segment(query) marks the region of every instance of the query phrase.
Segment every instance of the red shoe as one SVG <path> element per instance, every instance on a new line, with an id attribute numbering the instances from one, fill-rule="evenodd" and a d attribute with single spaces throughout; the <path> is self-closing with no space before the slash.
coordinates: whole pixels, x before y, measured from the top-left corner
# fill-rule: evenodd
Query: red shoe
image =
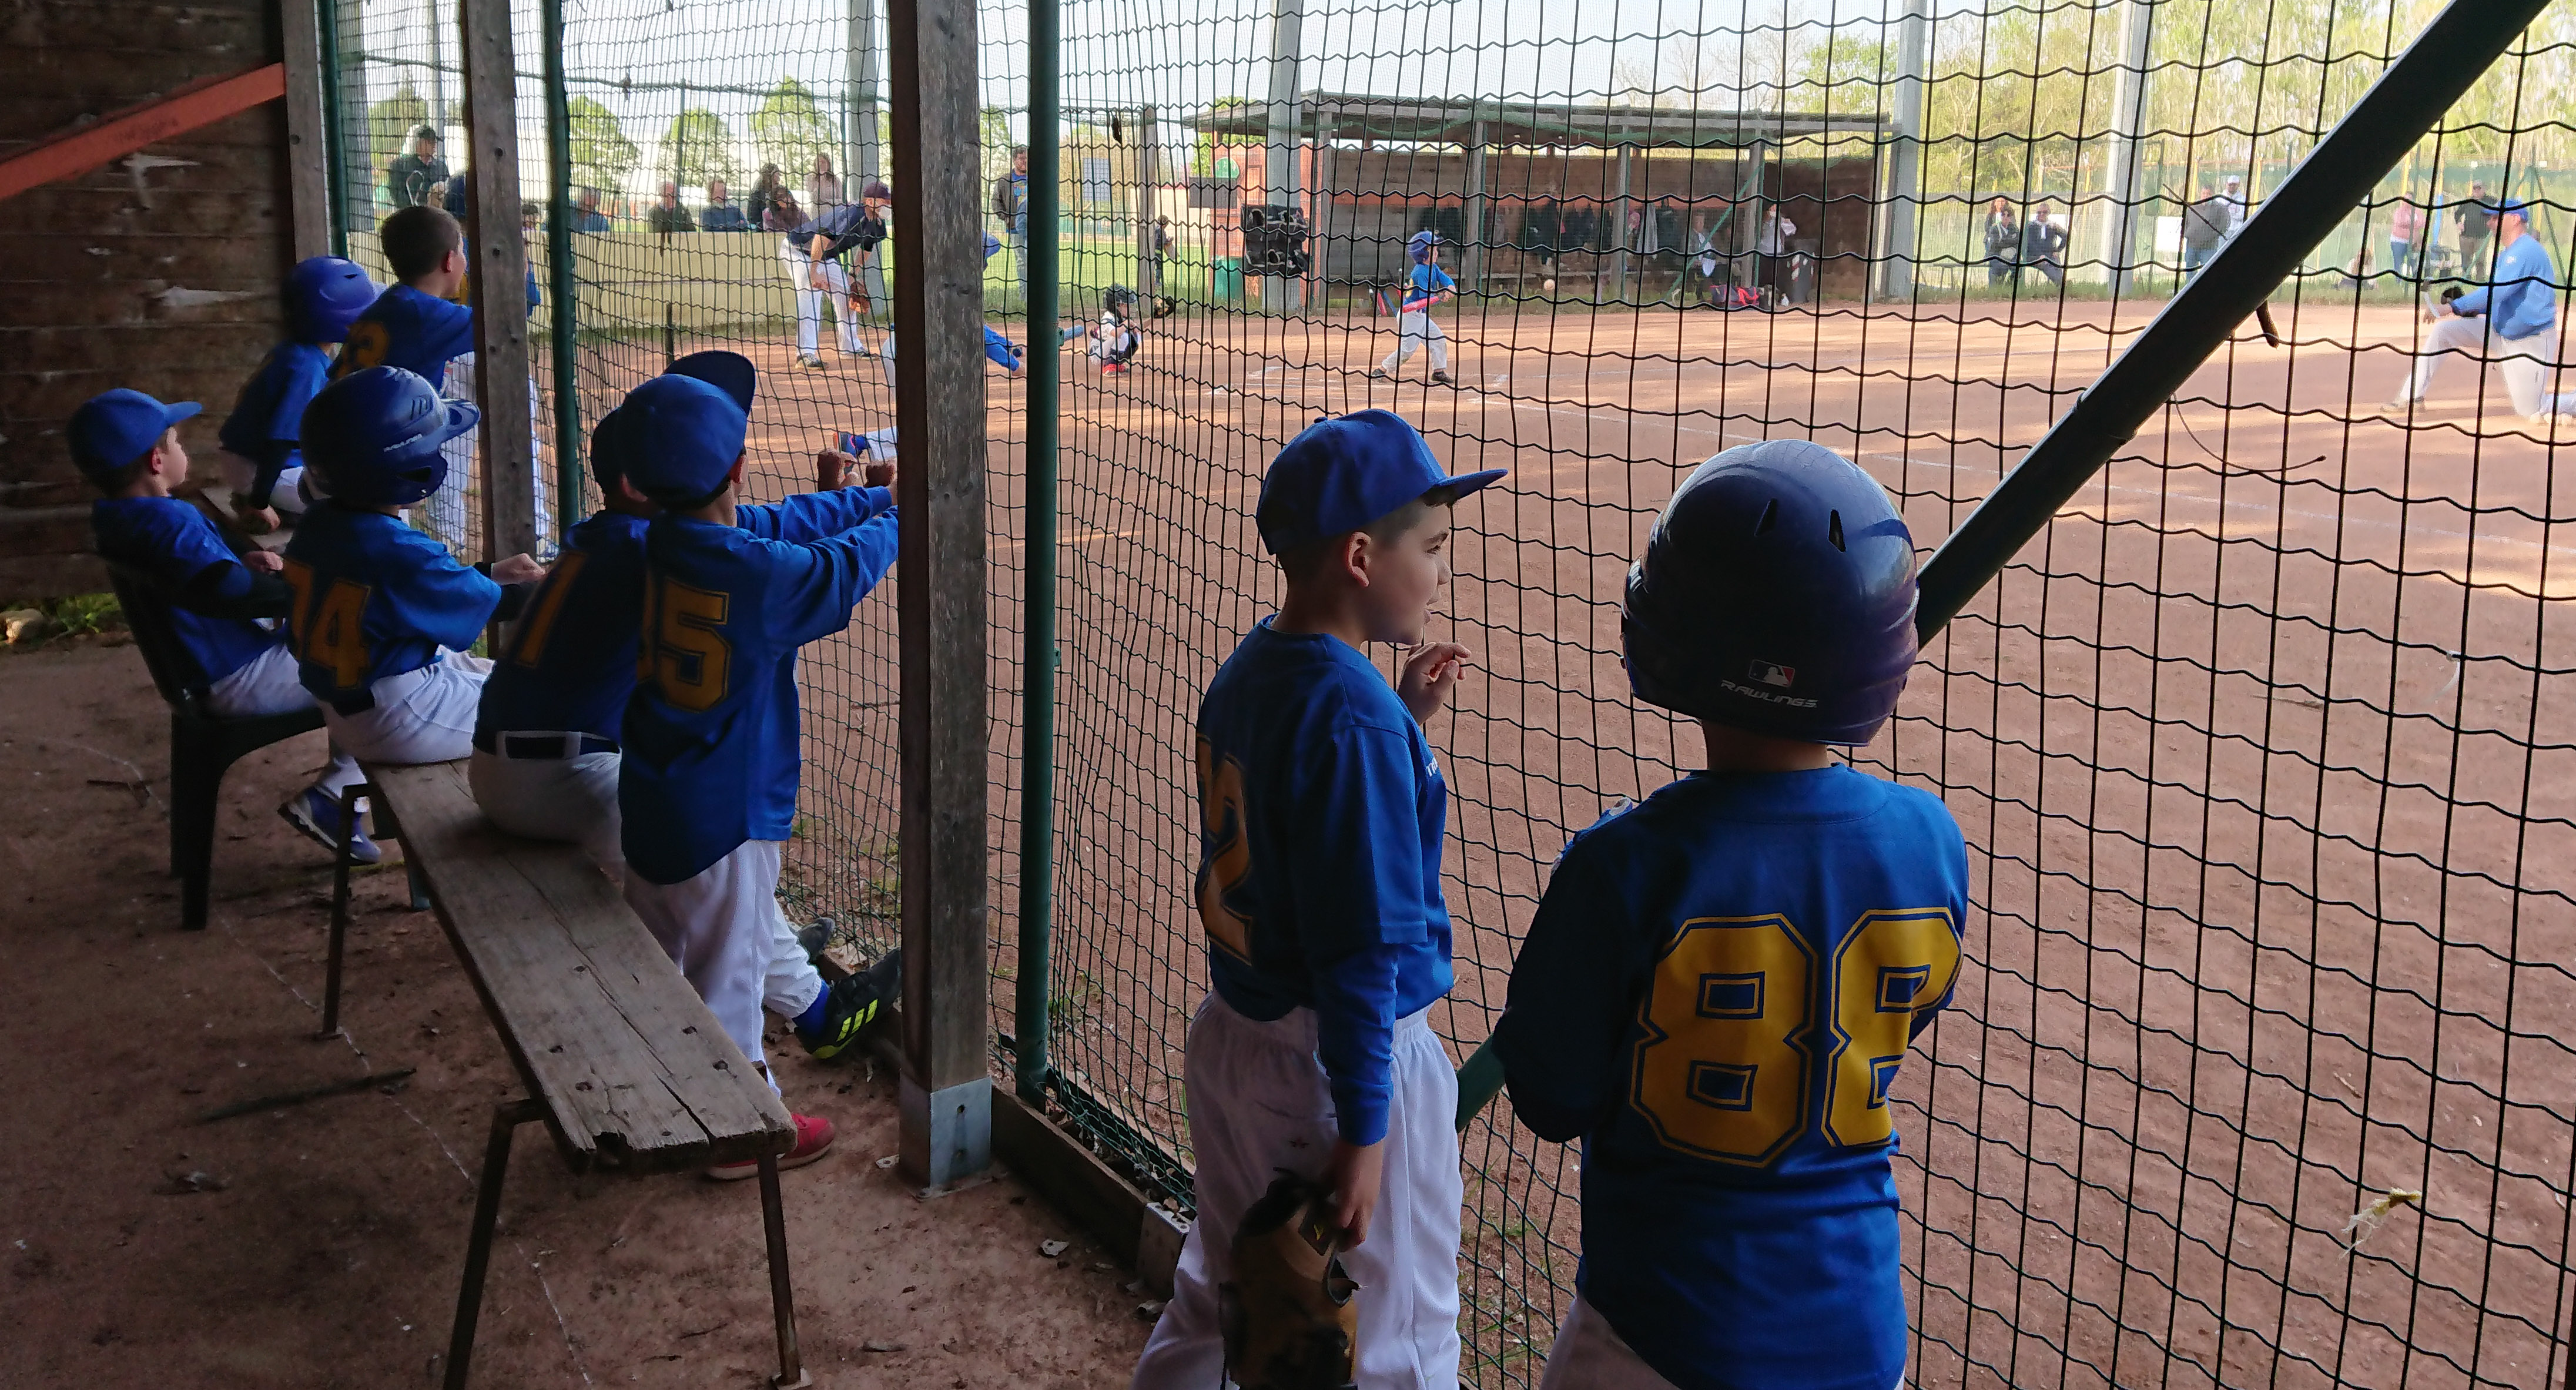
<path id="1" fill-rule="evenodd" d="M 782 1171 L 807 1165 L 819 1160 L 833 1145 L 837 1133 L 831 1121 L 821 1117 L 792 1114 L 797 1138 L 796 1146 L 777 1159 L 777 1167 Z M 759 1169 L 757 1159 L 711 1166 L 703 1171 L 708 1179 L 720 1181 L 736 1181 L 758 1177 Z"/>
<path id="2" fill-rule="evenodd" d="M 1104 375 L 1113 374 L 1122 374 L 1128 371 L 1128 367 L 1124 364 L 1112 363 L 1103 366 L 1102 371 Z"/>

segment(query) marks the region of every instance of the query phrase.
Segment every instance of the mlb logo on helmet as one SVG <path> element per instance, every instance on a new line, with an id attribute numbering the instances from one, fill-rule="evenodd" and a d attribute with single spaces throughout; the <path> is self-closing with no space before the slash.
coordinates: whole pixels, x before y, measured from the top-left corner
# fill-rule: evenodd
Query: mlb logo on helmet
<path id="1" fill-rule="evenodd" d="M 1748 678 L 1764 684 L 1785 688 L 1793 687 L 1795 678 L 1795 668 L 1756 659 L 1748 662 Z"/>

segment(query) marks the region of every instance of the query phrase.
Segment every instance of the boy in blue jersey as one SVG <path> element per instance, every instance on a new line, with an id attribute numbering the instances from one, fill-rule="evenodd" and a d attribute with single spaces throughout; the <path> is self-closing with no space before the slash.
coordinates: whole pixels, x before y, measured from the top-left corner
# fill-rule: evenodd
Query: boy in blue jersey
<path id="1" fill-rule="evenodd" d="M 1564 850 L 1520 952 L 1493 1040 L 1520 1121 L 1547 1140 L 1582 1140 L 1582 1257 L 1575 1300 L 1550 1354 L 1542 1390 L 1890 1390 L 1904 1375 L 1907 1316 L 1901 1290 L 1890 1090 L 1912 1039 L 1948 1001 L 1959 971 L 1968 880 L 1961 832 L 1936 796 L 1869 776 L 1834 758 L 1835 747 L 1866 744 L 1892 712 L 1916 652 L 1912 539 L 1875 480 L 1825 447 L 1791 439 L 1730 448 L 1702 465 L 1669 501 L 1628 581 L 1622 622 L 1626 661 L 1637 697 L 1700 721 L 1709 766 L 1601 819 Z"/>
<path id="2" fill-rule="evenodd" d="M 200 509 L 170 493 L 188 477 L 189 461 L 176 426 L 201 412 L 193 401 L 166 405 L 140 392 L 119 388 L 94 397 L 74 412 L 67 430 L 74 462 L 104 496 L 92 507 L 96 547 L 103 557 L 143 572 L 153 582 L 150 600 L 165 605 L 166 619 L 194 669 L 180 677 L 218 717 L 252 717 L 310 708 L 314 700 L 298 681 L 296 660 L 268 621 L 287 616 L 292 600 L 279 557 L 260 550 L 235 553 Z M 335 746 L 323 776 L 279 809 L 291 825 L 336 850 L 341 824 L 339 792 L 360 777 L 354 761 Z M 379 849 L 359 830 L 349 850 L 358 862 L 377 863 Z"/>
<path id="3" fill-rule="evenodd" d="M 523 553 L 489 565 L 463 566 L 446 547 L 402 522 L 402 507 L 434 492 L 447 477 L 442 444 L 476 424 L 475 408 L 443 399 L 425 379 L 397 367 L 374 367 L 337 380 L 315 397 L 303 420 L 303 445 L 309 467 L 319 473 L 329 501 L 310 510 L 286 550 L 285 576 L 296 595 L 288 632 L 303 686 L 313 694 L 338 744 L 363 760 L 397 764 L 449 761 L 468 755 L 477 705 L 491 662 L 465 654 L 493 620 L 510 620 L 544 570 Z"/>
<path id="4" fill-rule="evenodd" d="M 353 321 L 377 299 L 376 286 L 356 264 L 341 258 L 316 256 L 302 261 L 291 272 L 283 289 L 289 337 L 273 349 L 240 392 L 219 433 L 225 479 L 232 491 L 236 521 L 251 535 L 276 529 L 281 513 L 302 514 L 300 424 L 304 408 L 327 381 L 333 360 L 325 345 L 343 342 Z"/>
<path id="5" fill-rule="evenodd" d="M 1399 307 L 1399 344 L 1368 375 L 1373 379 L 1387 379 L 1426 342 L 1429 347 L 1433 383 L 1445 385 L 1454 384 L 1447 371 L 1448 357 L 1445 332 L 1431 315 L 1432 308 L 1455 294 L 1456 283 L 1438 264 L 1439 236 L 1428 229 L 1414 233 L 1408 244 L 1412 265 L 1402 285 Z"/>
<path id="6" fill-rule="evenodd" d="M 755 507 L 737 502 L 749 418 L 743 404 L 714 383 L 668 373 L 643 383 L 622 403 L 626 480 L 662 510 L 644 534 L 644 599 L 636 685 L 625 709 L 618 791 L 626 898 L 748 1058 L 761 1064 L 764 1008 L 790 1020 L 808 1053 L 827 1062 L 848 1054 L 900 990 L 900 952 L 891 953 L 869 972 L 826 987 L 775 901 L 782 854 L 795 817 L 801 747 L 794 665 L 797 648 L 846 629 L 853 609 L 892 566 L 898 541 L 891 492 L 883 486 L 840 488 Z M 780 1166 L 811 1163 L 830 1148 L 834 1132 L 829 1120 L 799 1115 L 796 1144 Z M 748 1178 L 756 1165 L 710 1168 L 711 1178 Z"/>
<path id="7" fill-rule="evenodd" d="M 335 381 L 368 368 L 390 365 L 420 375 L 452 400 L 475 400 L 473 310 L 459 301 L 471 270 L 462 229 L 452 214 L 431 206 L 400 208 L 382 221 L 379 239 L 395 280 L 350 326 L 345 347 L 330 374 Z M 470 428 L 446 443 L 447 485 L 427 497 L 430 530 L 452 546 L 463 542 L 466 524 L 463 486 L 472 469 L 475 439 Z M 535 522 L 540 551 L 545 547 L 550 516 L 543 468 L 533 472 Z"/>
<path id="8" fill-rule="evenodd" d="M 1453 1387 L 1459 1365 L 1457 1262 L 1461 1198 L 1454 1071 L 1426 1013 L 1452 987 L 1451 928 L 1439 881 L 1447 792 L 1422 726 L 1442 709 L 1470 654 L 1456 643 L 1426 643 L 1425 629 L 1447 581 L 1451 503 L 1503 476 L 1499 469 L 1448 477 L 1414 427 L 1387 411 L 1369 410 L 1311 425 L 1282 450 L 1266 473 L 1256 517 L 1265 547 L 1280 560 L 1288 585 L 1278 613 L 1253 627 L 1210 684 L 1199 715 L 1196 750 L 1203 855 L 1195 894 L 1214 984 L 1186 1036 L 1185 1071 L 1198 1207 L 1174 1276 L 1174 1290 L 1133 1375 L 1138 1390 L 1197 1390 L 1222 1383 L 1220 1288 L 1231 1276 L 1232 1243 L 1248 1209 L 1283 1168 L 1328 1188 L 1348 1270 L 1358 1282 L 1357 1385 L 1366 1390 Z M 1361 649 L 1374 641 L 1413 649 L 1393 689 Z"/>

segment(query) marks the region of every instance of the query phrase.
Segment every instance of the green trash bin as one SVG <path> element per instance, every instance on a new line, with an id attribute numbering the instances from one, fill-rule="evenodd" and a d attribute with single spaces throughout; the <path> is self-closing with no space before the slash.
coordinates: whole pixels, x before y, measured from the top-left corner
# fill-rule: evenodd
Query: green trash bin
<path id="1" fill-rule="evenodd" d="M 1213 271 L 1212 298 L 1218 302 L 1241 303 L 1245 295 L 1245 281 L 1242 258 L 1238 257 L 1221 257 L 1214 260 Z"/>

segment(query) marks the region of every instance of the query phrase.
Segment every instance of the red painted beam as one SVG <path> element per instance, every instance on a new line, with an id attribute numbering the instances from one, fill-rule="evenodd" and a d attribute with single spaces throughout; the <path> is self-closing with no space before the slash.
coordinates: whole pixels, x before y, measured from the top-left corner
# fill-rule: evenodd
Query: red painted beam
<path id="1" fill-rule="evenodd" d="M 226 77 L 212 78 L 183 86 L 159 98 L 58 135 L 0 160 L 0 200 L 43 184 L 85 173 L 156 143 L 206 126 L 285 95 L 285 67 L 277 62 Z"/>

